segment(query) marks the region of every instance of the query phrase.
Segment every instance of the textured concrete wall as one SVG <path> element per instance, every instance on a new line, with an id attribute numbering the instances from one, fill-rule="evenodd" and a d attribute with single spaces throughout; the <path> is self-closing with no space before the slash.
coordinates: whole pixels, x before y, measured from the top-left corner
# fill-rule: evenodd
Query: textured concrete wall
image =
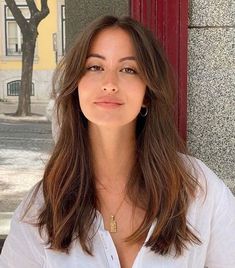
<path id="1" fill-rule="evenodd" d="M 191 151 L 194 155 L 201 159 L 217 173 L 235 193 L 235 0 L 191 0 L 189 13 L 190 18 L 189 33 L 189 66 L 188 111 L 188 144 Z"/>
<path id="2" fill-rule="evenodd" d="M 129 0 L 101 0 L 97 1 L 89 0 L 65 0 L 65 4 L 66 8 L 65 10 L 66 16 L 66 42 L 67 48 L 71 42 L 79 31 L 88 23 L 95 19 L 97 17 L 104 15 L 115 15 L 120 16 L 125 15 L 129 15 Z"/>

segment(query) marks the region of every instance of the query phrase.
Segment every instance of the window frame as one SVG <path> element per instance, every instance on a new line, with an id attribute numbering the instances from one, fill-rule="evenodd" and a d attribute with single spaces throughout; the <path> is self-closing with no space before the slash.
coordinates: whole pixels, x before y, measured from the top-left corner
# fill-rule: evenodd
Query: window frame
<path id="1" fill-rule="evenodd" d="M 65 27 L 65 19 L 66 21 L 65 14 L 65 4 L 62 4 L 61 7 L 61 12 L 60 16 L 61 22 L 61 38 L 62 56 L 65 54 L 65 44 L 66 46 L 65 37 L 65 32 L 66 34 Z"/>
<path id="2" fill-rule="evenodd" d="M 56 49 L 54 49 L 54 50 L 56 54 L 56 63 L 57 63 L 62 59 L 64 55 L 66 50 L 66 46 L 65 33 L 66 33 L 65 24 L 66 17 L 65 16 L 65 9 L 66 9 L 64 0 L 58 0 L 57 3 L 57 30 L 55 34 L 56 36 Z M 64 9 L 64 14 L 63 12 Z"/>
<path id="3" fill-rule="evenodd" d="M 14 17 L 12 15 L 12 18 L 8 18 L 7 14 L 7 10 L 9 10 L 9 7 L 6 5 L 4 5 L 4 20 L 5 38 L 5 56 L 8 57 L 21 57 L 22 55 L 22 51 L 21 49 L 21 53 L 17 54 L 9 54 L 8 51 L 9 47 L 8 36 L 9 36 L 8 31 L 8 22 L 10 22 L 11 21 L 16 23 L 17 27 L 17 35 L 20 34 L 22 35 L 20 28 L 16 21 Z M 25 4 L 17 4 L 17 7 L 22 8 L 27 8 L 29 7 Z M 29 17 L 30 18 L 25 18 L 28 20 L 31 18 Z M 22 48 L 22 43 L 20 47 Z"/>
<path id="4" fill-rule="evenodd" d="M 10 89 L 9 87 L 17 82 L 20 84 L 21 84 L 21 80 L 19 79 L 15 80 L 14 80 L 7 82 L 6 87 L 7 85 L 7 97 L 15 97 L 19 96 L 19 91 L 18 89 L 18 94 L 9 94 Z M 32 90 L 30 96 L 35 96 L 35 91 L 34 82 L 32 82 Z"/>

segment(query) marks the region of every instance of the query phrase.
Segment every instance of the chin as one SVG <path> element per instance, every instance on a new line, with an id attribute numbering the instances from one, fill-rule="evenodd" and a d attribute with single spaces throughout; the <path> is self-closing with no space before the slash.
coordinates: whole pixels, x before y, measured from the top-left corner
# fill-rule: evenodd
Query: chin
<path id="1" fill-rule="evenodd" d="M 135 124 L 136 120 L 129 120 L 131 121 L 123 120 L 111 120 L 113 121 L 109 120 L 110 121 L 104 120 L 96 120 L 98 121 L 93 120 L 89 120 L 89 124 L 95 125 L 99 127 L 110 128 L 116 129 L 114 128 L 116 128 L 135 126 Z"/>

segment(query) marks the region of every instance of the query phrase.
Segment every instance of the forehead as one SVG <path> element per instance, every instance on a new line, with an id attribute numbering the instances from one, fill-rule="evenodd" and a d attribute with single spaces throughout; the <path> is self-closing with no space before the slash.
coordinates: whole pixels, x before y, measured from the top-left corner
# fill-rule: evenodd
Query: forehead
<path id="1" fill-rule="evenodd" d="M 96 35 L 93 39 L 90 46 L 89 53 L 100 53 L 109 55 L 110 54 L 117 54 L 117 56 L 121 54 L 125 55 L 126 56 L 135 56 L 136 52 L 134 46 L 133 41 L 129 33 L 119 27 L 111 27 L 103 30 Z"/>

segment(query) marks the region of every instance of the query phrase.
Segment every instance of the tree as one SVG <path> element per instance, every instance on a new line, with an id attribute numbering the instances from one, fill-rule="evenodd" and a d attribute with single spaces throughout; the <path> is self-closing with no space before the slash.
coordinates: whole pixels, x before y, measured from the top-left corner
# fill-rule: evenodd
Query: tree
<path id="1" fill-rule="evenodd" d="M 47 0 L 41 0 L 41 10 L 39 10 L 33 0 L 26 0 L 30 13 L 30 19 L 28 20 L 24 17 L 21 11 L 17 6 L 16 0 L 5 0 L 7 5 L 20 28 L 23 37 L 22 52 L 22 64 L 21 83 L 21 87 L 19 92 L 19 96 L 18 107 L 16 112 L 16 116 L 27 116 L 31 114 L 30 97 L 32 89 L 32 84 L 33 64 L 35 49 L 36 41 L 38 34 L 38 26 L 41 21 L 49 14 L 49 10 Z"/>

